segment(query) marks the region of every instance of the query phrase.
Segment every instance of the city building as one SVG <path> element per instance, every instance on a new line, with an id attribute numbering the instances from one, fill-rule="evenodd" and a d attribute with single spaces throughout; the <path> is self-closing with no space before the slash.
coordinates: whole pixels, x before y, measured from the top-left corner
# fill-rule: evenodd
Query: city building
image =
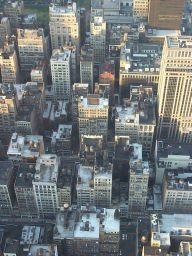
<path id="1" fill-rule="evenodd" d="M 177 169 L 171 170 L 166 170 L 164 174 L 164 176 L 162 188 L 163 198 L 163 209 L 165 212 L 178 213 L 192 213 L 192 204 L 191 206 L 192 198 L 192 177 L 191 168 L 186 169 L 178 168 Z"/>
<path id="2" fill-rule="evenodd" d="M 61 124 L 58 126 L 58 130 L 52 134 L 51 143 L 52 153 L 59 155 L 70 155 L 71 153 L 71 141 L 72 125 L 68 124 L 69 125 Z"/>
<path id="3" fill-rule="evenodd" d="M 149 84 L 158 85 L 159 79 L 160 62 L 161 56 L 161 48 L 159 44 L 149 43 L 138 43 L 138 41 L 135 42 L 127 41 L 123 47 L 121 47 L 120 58 L 119 82 L 120 88 L 120 97 L 127 97 L 127 93 L 129 92 L 130 88 L 130 84 Z"/>
<path id="4" fill-rule="evenodd" d="M 94 183 L 94 168 L 90 166 L 87 166 L 80 164 L 78 167 L 77 183 L 76 187 L 77 195 L 77 205 L 80 206 L 86 206 L 87 204 L 94 205 L 95 205 Z"/>
<path id="5" fill-rule="evenodd" d="M 45 87 L 45 86 L 47 83 L 47 72 L 48 74 L 47 70 L 47 66 L 45 62 L 43 61 L 39 61 L 39 62 L 35 64 L 31 70 L 30 76 L 31 78 L 31 82 L 33 82 L 37 83 L 38 87 L 43 91 Z"/>
<path id="6" fill-rule="evenodd" d="M 131 158 L 129 163 L 130 165 L 129 182 L 129 186 L 128 207 L 128 215 L 137 215 L 141 214 L 145 211 L 146 207 L 146 203 L 148 191 L 149 170 L 149 163 L 146 161 L 142 161 L 142 153 L 140 149 L 142 148 L 138 147 L 137 152 L 135 149 L 135 154 L 133 158 Z M 134 144 L 134 147 L 137 147 L 137 144 Z"/>
<path id="7" fill-rule="evenodd" d="M 60 247 L 63 253 L 69 256 L 75 255 L 77 256 L 82 255 L 102 255 L 100 256 L 112 255 L 113 256 L 118 255 L 119 248 L 120 230 L 120 223 L 119 214 L 118 210 L 114 209 L 108 209 L 102 208 L 98 209 L 94 206 L 87 205 L 76 209 L 72 207 L 67 207 L 62 211 L 57 214 L 56 220 L 56 224 L 54 228 L 54 240 Z"/>
<path id="8" fill-rule="evenodd" d="M 130 86 L 130 100 L 126 101 L 124 105 L 116 107 L 115 120 L 115 136 L 129 136 L 130 143 L 138 143 L 143 145 L 143 153 L 150 154 L 152 149 L 154 134 L 156 124 L 155 111 L 155 102 L 153 94 L 153 90 L 152 87 L 142 86 L 139 87 L 135 86 Z"/>
<path id="9" fill-rule="evenodd" d="M 34 178 L 35 172 L 35 164 L 21 163 L 18 170 L 14 185 L 14 189 L 18 205 L 19 211 L 21 217 L 37 217 L 37 208 L 35 199 L 35 195 L 32 182 Z"/>
<path id="10" fill-rule="evenodd" d="M 79 82 L 79 53 L 77 51 L 77 47 L 72 45 L 65 45 L 64 48 L 65 49 L 70 51 L 71 61 L 71 84 L 73 84 L 77 82 L 78 80 Z"/>
<path id="11" fill-rule="evenodd" d="M 148 20 L 149 26 L 157 28 L 165 29 L 180 30 L 181 26 L 181 22 L 183 13 L 184 4 L 184 0 L 171 0 L 164 2 L 166 1 L 156 0 L 149 0 L 149 15 Z"/>
<path id="12" fill-rule="evenodd" d="M 77 7 L 75 2 L 72 3 L 68 2 L 67 5 L 63 6 L 59 6 L 54 4 L 51 4 L 49 8 L 49 24 L 51 41 L 52 49 L 58 49 L 66 45 L 71 45 L 76 46 L 77 52 L 79 52 L 80 32 L 80 18 L 79 14 L 77 10 Z"/>
<path id="13" fill-rule="evenodd" d="M 37 206 L 38 211 L 38 215 L 39 217 L 48 218 L 52 218 L 57 215 L 56 214 L 58 210 L 58 206 L 57 185 L 59 166 L 59 159 L 57 155 L 51 154 L 43 154 L 37 159 L 36 164 L 35 170 L 36 168 L 36 170 L 34 178 L 32 182 L 33 186 L 33 189 L 35 193 L 35 198 Z"/>
<path id="14" fill-rule="evenodd" d="M 59 256 L 57 248 L 58 247 L 54 244 L 48 244 L 50 245 L 43 244 L 39 244 L 37 245 L 31 245 L 29 251 L 29 253 L 33 256 L 33 255 L 35 256 L 40 255 L 47 256 L 45 255 Z"/>
<path id="15" fill-rule="evenodd" d="M 58 50 L 54 50 L 51 59 L 51 69 L 53 88 L 54 95 L 55 99 L 59 100 L 60 99 L 69 99 L 71 94 L 71 53 L 69 50 L 60 48 L 62 49 Z"/>
<path id="16" fill-rule="evenodd" d="M 89 85 L 88 84 L 76 83 L 73 85 L 72 96 L 72 116 L 73 122 L 74 124 L 78 124 L 78 102 L 80 101 L 80 97 L 83 96 L 83 97 L 87 97 L 89 89 Z"/>
<path id="17" fill-rule="evenodd" d="M 192 149 L 190 144 L 178 143 L 170 143 L 165 140 L 161 141 L 156 141 L 155 156 L 156 177 L 156 184 L 162 184 L 163 180 L 164 173 L 166 169 L 172 170 L 176 168 L 182 168 L 186 169 L 191 167 L 192 165 Z"/>
<path id="18" fill-rule="evenodd" d="M 191 46 L 192 42 L 192 36 L 179 36 L 177 37 L 166 37 L 163 50 L 161 63 L 160 74 L 158 89 L 158 113 L 159 117 L 158 124 L 158 138 L 162 139 L 165 138 L 174 142 L 192 143 L 192 127 L 191 112 L 192 108 L 190 98 L 192 92 L 191 83 L 192 78 L 191 73 L 192 57 L 192 50 Z"/>
<path id="19" fill-rule="evenodd" d="M 9 19 L 6 17 L 2 17 L 4 18 L 0 18 L 0 49 L 4 47 L 6 40 L 11 34 L 11 28 Z"/>
<path id="20" fill-rule="evenodd" d="M 150 219 L 150 235 L 151 239 L 148 240 L 150 241 L 145 241 L 146 237 L 144 235 L 144 245 L 142 249 L 142 254 L 143 256 L 160 255 L 160 256 L 167 255 L 171 245 L 171 238 L 170 233 L 172 233 L 167 231 L 162 231 L 162 227 L 160 225 L 160 221 L 161 221 L 156 214 L 151 214 Z M 172 228 L 171 224 L 173 223 L 170 223 L 171 228 Z M 165 223 L 162 224 L 165 225 Z"/>
<path id="21" fill-rule="evenodd" d="M 21 22 L 22 16 L 24 13 L 24 4 L 22 0 L 19 0 L 15 1 L 7 1 L 4 5 L 4 12 L 5 16 L 9 18 L 11 26 L 11 27 L 13 30 L 17 28 L 20 24 Z"/>
<path id="22" fill-rule="evenodd" d="M 13 133 L 11 138 L 9 146 L 7 152 L 8 159 L 17 162 L 25 161 L 26 162 L 35 162 L 38 157 L 42 154 L 44 154 L 44 146 L 43 137 L 39 135 L 25 135 L 27 136 L 18 135 L 17 133 Z"/>
<path id="23" fill-rule="evenodd" d="M 37 28 L 39 29 L 17 29 L 17 39 L 19 56 L 20 64 L 21 71 L 26 73 L 27 72 L 28 72 L 30 77 L 31 68 L 32 69 L 34 65 L 35 64 L 39 62 L 47 58 L 47 42 L 46 38 L 44 34 L 44 30 L 41 28 Z"/>
<path id="24" fill-rule="evenodd" d="M 112 176 L 113 166 L 110 164 L 102 166 L 95 166 L 94 171 L 94 181 L 95 205 L 97 208 L 106 207 L 104 208 L 109 208 L 111 207 L 112 189 Z"/>
<path id="25" fill-rule="evenodd" d="M 103 18 L 102 16 L 96 16 L 91 18 L 90 29 L 91 36 L 90 41 L 91 46 L 93 50 L 94 58 L 94 63 L 97 64 L 103 63 L 104 59 L 105 61 L 106 47 L 106 23 Z"/>
<path id="26" fill-rule="evenodd" d="M 133 0 L 133 10 L 134 16 L 139 17 L 146 17 L 147 19 L 149 12 L 149 0 Z"/>
<path id="27" fill-rule="evenodd" d="M 20 78 L 19 75 L 19 69 L 17 55 L 14 45 L 14 44 L 5 43 L 3 48 L 0 51 L 0 66 L 2 81 L 2 83 L 7 84 L 14 84 L 18 83 Z"/>
<path id="28" fill-rule="evenodd" d="M 81 135 L 80 148 L 80 156 L 84 159 L 88 160 L 89 158 L 89 161 L 92 160 L 94 164 L 95 158 L 96 157 L 100 154 L 103 150 L 105 143 L 102 135 Z"/>
<path id="29" fill-rule="evenodd" d="M 79 121 L 79 134 L 81 137 L 82 133 L 84 136 L 85 134 L 90 135 L 102 135 L 106 136 L 108 131 L 108 99 L 103 98 L 99 97 L 99 95 L 92 94 L 85 97 L 81 97 L 80 101 L 78 105 Z"/>
<path id="30" fill-rule="evenodd" d="M 115 62 L 113 61 L 106 61 L 100 66 L 99 83 L 102 84 L 108 84 L 110 85 L 109 90 L 109 102 L 111 106 L 114 102 L 114 95 L 115 77 Z"/>
<path id="31" fill-rule="evenodd" d="M 61 164 L 58 177 L 57 184 L 58 203 L 61 210 L 67 206 L 71 206 L 72 202 L 73 191 L 74 187 L 74 173 L 73 168 L 68 166 L 69 167 L 63 166 Z"/>
<path id="32" fill-rule="evenodd" d="M 93 50 L 90 46 L 85 44 L 81 49 L 80 64 L 80 80 L 83 85 L 83 83 L 86 84 L 86 82 L 89 86 L 89 93 L 93 93 L 93 85 L 94 67 L 94 54 Z"/>
<path id="33" fill-rule="evenodd" d="M 120 227 L 119 210 L 115 209 L 108 209 L 102 208 L 100 214 L 101 223 L 100 230 L 100 240 L 99 238 L 100 246 L 100 251 L 99 255 L 104 256 L 109 255 L 114 256 L 119 254 L 119 249 L 120 231 Z M 103 218 L 103 222 L 102 220 Z"/>
<path id="34" fill-rule="evenodd" d="M 0 215 L 1 217 L 5 216 L 4 217 L 12 216 L 13 212 L 13 205 L 14 191 L 13 187 L 14 179 L 14 172 L 15 172 L 13 164 L 11 161 L 1 161 L 0 164 Z"/>
<path id="35" fill-rule="evenodd" d="M 0 136 L 1 140 L 4 140 L 8 145 L 8 142 L 11 136 L 15 129 L 15 123 L 17 114 L 16 105 L 17 98 L 14 93 L 11 87 L 1 84 L 0 87 Z"/>
<path id="36" fill-rule="evenodd" d="M 21 134 L 24 135 L 34 134 L 35 135 L 42 131 L 42 118 L 44 106 L 44 92 L 41 91 L 36 82 L 28 82 L 25 84 L 15 84 L 14 87 L 18 99 L 17 112 L 16 127 L 16 131 Z"/>
<path id="37" fill-rule="evenodd" d="M 76 256 L 81 255 L 85 255 L 89 256 L 93 255 L 98 256 L 99 254 L 99 233 L 100 219 L 98 218 L 96 213 L 83 213 L 79 221 L 76 225 L 74 232 L 74 255 Z"/>

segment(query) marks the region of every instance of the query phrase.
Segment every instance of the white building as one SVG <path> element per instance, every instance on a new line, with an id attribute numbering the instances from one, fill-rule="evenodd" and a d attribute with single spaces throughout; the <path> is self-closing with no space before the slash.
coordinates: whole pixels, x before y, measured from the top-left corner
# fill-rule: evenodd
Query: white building
<path id="1" fill-rule="evenodd" d="M 78 206 L 85 206 L 88 204 L 93 205 L 95 204 L 94 185 L 94 168 L 90 166 L 86 166 L 80 165 L 78 167 L 78 173 L 76 189 L 77 191 L 77 202 Z"/>
<path id="2" fill-rule="evenodd" d="M 112 192 L 112 170 L 113 166 L 111 164 L 107 165 L 109 166 L 99 167 L 96 166 L 94 170 L 94 182 L 95 200 L 95 206 L 99 208 L 101 207 L 110 208 L 111 204 Z"/>
<path id="3" fill-rule="evenodd" d="M 54 217 L 56 214 L 58 210 L 59 204 L 58 205 L 57 186 L 58 173 L 59 165 L 59 159 L 56 155 L 52 154 L 43 154 L 37 159 L 36 166 L 36 171 L 33 182 L 33 189 L 35 193 L 35 197 L 38 211 L 38 215 L 45 218 L 48 217 Z"/>
<path id="4" fill-rule="evenodd" d="M 165 169 L 170 169 L 170 170 L 178 168 L 187 168 L 192 166 L 192 148 L 190 144 L 178 143 L 169 143 L 166 141 L 156 141 L 155 155 L 156 173 L 156 184 L 162 184 Z"/>
<path id="5" fill-rule="evenodd" d="M 55 99 L 59 100 L 60 99 L 69 99 L 71 94 L 71 54 L 70 50 L 65 49 L 62 49 L 58 50 L 54 50 L 51 59 L 51 72 L 52 76 L 53 90 Z"/>
<path id="6" fill-rule="evenodd" d="M 31 135 L 23 136 L 16 134 L 18 133 L 13 133 L 11 138 L 9 146 L 7 152 L 7 157 L 8 155 L 9 160 L 16 161 L 22 161 L 33 162 L 41 155 L 39 154 L 44 154 L 44 146 L 43 137 L 38 135 Z"/>
<path id="7" fill-rule="evenodd" d="M 108 99 L 102 98 L 97 95 L 89 95 L 86 97 L 81 97 L 81 98 L 78 104 L 79 120 L 79 132 L 80 136 L 83 135 L 102 135 L 106 136 L 108 131 L 108 113 L 109 103 Z"/>

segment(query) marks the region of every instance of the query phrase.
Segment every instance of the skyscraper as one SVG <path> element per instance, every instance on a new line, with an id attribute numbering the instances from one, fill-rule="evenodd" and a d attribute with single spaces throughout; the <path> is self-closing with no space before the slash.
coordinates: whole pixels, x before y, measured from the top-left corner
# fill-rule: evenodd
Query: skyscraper
<path id="1" fill-rule="evenodd" d="M 188 36 L 179 36 L 177 37 L 166 37 L 163 50 L 161 63 L 158 96 L 159 110 L 158 133 L 158 138 L 165 138 L 173 141 L 174 142 L 183 142 L 190 143 L 192 140 L 192 101 L 191 103 L 192 92 L 192 37 Z"/>
<path id="2" fill-rule="evenodd" d="M 158 28 L 163 29 L 167 29 L 180 30 L 182 16 L 183 10 L 184 0 L 149 0 L 149 16 L 148 18 L 149 26 Z"/>

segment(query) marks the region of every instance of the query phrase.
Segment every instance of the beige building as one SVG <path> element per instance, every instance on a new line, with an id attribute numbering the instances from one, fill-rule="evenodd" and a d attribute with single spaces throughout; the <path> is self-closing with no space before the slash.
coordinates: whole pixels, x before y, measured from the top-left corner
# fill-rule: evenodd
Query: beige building
<path id="1" fill-rule="evenodd" d="M 188 36 L 179 36 L 177 37 L 166 37 L 164 45 L 161 63 L 159 84 L 158 89 L 158 108 L 159 112 L 158 131 L 158 137 L 162 139 L 165 138 L 171 140 L 175 142 L 179 142 L 192 143 L 192 103 L 191 99 L 192 95 L 192 68 L 191 70 L 192 62 L 192 37 Z"/>
<path id="2" fill-rule="evenodd" d="M 93 49 L 94 57 L 94 63 L 101 63 L 105 60 L 106 42 L 106 23 L 101 15 L 97 17 L 92 17 L 91 23 L 90 23 L 91 41 L 91 45 Z"/>
<path id="3" fill-rule="evenodd" d="M 183 169 L 167 170 L 164 175 L 163 186 L 163 210 L 167 212 L 178 213 L 192 213 L 192 179 L 191 168 L 187 169 Z"/>
<path id="4" fill-rule="evenodd" d="M 21 71 L 30 72 L 34 64 L 39 62 L 40 61 L 45 59 L 47 55 L 47 41 L 44 35 L 44 30 L 41 28 L 37 29 L 17 29 L 17 33 L 18 47 L 20 62 Z"/>
<path id="5" fill-rule="evenodd" d="M 133 0 L 133 8 L 134 16 L 139 17 L 148 17 L 149 9 L 149 0 Z"/>
<path id="6" fill-rule="evenodd" d="M 50 5 L 49 10 L 49 23 L 52 49 L 57 49 L 62 46 L 70 44 L 74 45 L 77 47 L 77 51 L 79 51 L 80 33 L 80 19 L 79 14 L 77 11 L 77 7 L 75 1 L 74 3 L 63 6 L 54 5 L 54 4 Z"/>
<path id="7" fill-rule="evenodd" d="M 16 107 L 16 98 L 13 93 L 8 92 L 8 90 L 6 86 L 1 85 L 0 88 L 0 137 L 8 142 L 11 135 L 15 128 L 15 124 L 17 112 Z"/>
<path id="8" fill-rule="evenodd" d="M 43 91 L 47 82 L 47 66 L 45 62 L 43 61 L 39 61 L 31 70 L 30 77 L 31 75 L 31 82 L 33 82 L 37 83 L 38 87 Z"/>
<path id="9" fill-rule="evenodd" d="M 108 112 L 109 104 L 108 99 L 102 98 L 97 95 L 93 94 L 94 95 L 89 95 L 86 97 L 81 97 L 81 98 L 78 104 L 79 120 L 79 132 L 80 136 L 83 135 L 102 135 L 107 136 L 108 128 Z"/>
<path id="10" fill-rule="evenodd" d="M 15 84 L 19 82 L 19 68 L 18 63 L 17 54 L 14 47 L 14 44 L 7 44 L 0 52 L 0 66 L 2 79 L 2 83 L 7 84 Z"/>
<path id="11" fill-rule="evenodd" d="M 11 28 L 17 28 L 19 25 L 21 21 L 21 17 L 24 13 L 24 4 L 22 0 L 18 0 L 16 1 L 7 1 L 4 5 L 4 10 L 5 16 L 9 18 L 11 24 Z"/>

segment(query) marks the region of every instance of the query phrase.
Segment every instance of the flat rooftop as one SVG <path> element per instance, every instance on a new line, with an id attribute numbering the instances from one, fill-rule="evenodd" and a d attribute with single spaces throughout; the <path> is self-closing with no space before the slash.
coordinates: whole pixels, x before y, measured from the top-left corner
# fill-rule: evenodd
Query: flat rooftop
<path id="1" fill-rule="evenodd" d="M 77 186 L 78 189 L 83 188 L 81 189 L 85 188 L 89 188 L 91 184 L 91 182 L 93 179 L 93 171 L 94 173 L 93 167 L 87 166 L 79 165 L 78 171 Z"/>
<path id="2" fill-rule="evenodd" d="M 18 170 L 15 182 L 15 187 L 24 187 L 31 188 L 33 187 L 32 182 L 34 178 L 35 172 L 35 164 L 33 164 L 21 163 L 18 169 Z"/>
<path id="3" fill-rule="evenodd" d="M 174 170 L 166 170 L 164 174 L 167 182 L 167 190 L 178 190 L 182 191 L 186 190 L 192 190 L 192 167 L 187 168 L 189 169 L 181 169 L 181 168 Z"/>
<path id="4" fill-rule="evenodd" d="M 43 154 L 37 159 L 36 164 L 36 170 L 35 177 L 33 182 L 49 182 L 56 183 L 58 178 L 59 160 L 57 156 L 58 155 L 50 154 Z"/>
<path id="5" fill-rule="evenodd" d="M 66 62 L 67 60 L 67 63 L 70 59 L 71 52 L 70 51 L 70 50 L 63 48 L 65 49 L 57 49 L 53 51 L 51 58 L 51 65 L 55 63 L 56 62 Z"/>
<path id="6" fill-rule="evenodd" d="M 159 158 L 168 158 L 172 156 L 185 156 L 187 160 L 192 158 L 192 148 L 191 144 L 179 143 L 170 143 L 166 141 L 159 141 L 161 140 L 157 141 L 157 153 Z"/>
<path id="7" fill-rule="evenodd" d="M 176 36 L 174 37 L 168 36 L 166 37 L 167 43 L 169 48 L 192 48 L 192 36 Z"/>
<path id="8" fill-rule="evenodd" d="M 132 160 L 130 162 L 130 175 L 134 175 L 138 176 L 149 175 L 149 163 L 147 161 L 135 160 L 136 161 Z"/>
<path id="9" fill-rule="evenodd" d="M 77 213 L 76 211 L 71 210 L 66 212 L 61 212 L 57 214 L 56 220 L 56 224 L 54 229 L 54 233 L 53 235 L 54 239 L 59 239 L 72 238 L 74 237 L 74 233 L 76 221 L 76 217 Z"/>
<path id="10" fill-rule="evenodd" d="M 22 230 L 22 232 L 20 244 L 26 245 L 27 244 L 38 244 L 40 236 L 41 231 L 41 227 L 35 226 L 24 226 Z"/>
<path id="11" fill-rule="evenodd" d="M 82 215 L 79 222 L 77 224 L 75 228 L 74 234 L 74 238 L 78 238 L 91 239 L 99 240 L 99 235 L 100 219 L 98 218 L 96 213 L 85 213 L 87 214 L 82 214 Z"/>
<path id="12" fill-rule="evenodd" d="M 192 235 L 192 215 L 190 214 L 162 214 L 162 216 L 160 218 L 160 231 L 163 233 L 169 233 L 172 235 L 170 236 L 177 235 L 184 235 L 188 233 L 188 235 Z"/>
<path id="13" fill-rule="evenodd" d="M 104 178 L 104 177 L 111 180 L 112 182 L 112 165 L 110 165 L 103 167 L 104 166 L 100 167 L 102 166 L 98 167 L 96 165 L 94 172 L 94 178 L 97 178 L 98 180 L 99 177 Z"/>
<path id="14" fill-rule="evenodd" d="M 114 233 L 118 234 L 120 231 L 120 220 L 116 218 L 115 217 L 115 211 L 117 210 L 113 209 L 105 209 L 105 217 L 103 222 L 102 223 L 104 232 L 107 233 Z"/>
<path id="15" fill-rule="evenodd" d="M 42 245 L 38 244 L 40 245 L 33 245 L 30 247 L 30 251 L 29 251 L 32 255 L 33 256 L 40 256 L 38 255 L 45 256 L 58 256 L 57 251 L 57 246 L 55 245 Z"/>
<path id="16" fill-rule="evenodd" d="M 43 137 L 39 135 L 31 135 L 21 136 L 14 132 L 11 138 L 7 153 L 8 156 L 10 157 L 19 156 L 23 158 L 36 158 L 42 153 L 44 153 L 44 146 Z"/>
<path id="17" fill-rule="evenodd" d="M 75 14 L 77 10 L 76 4 L 74 1 L 72 5 L 60 6 L 52 4 L 49 7 L 49 13 L 52 14 Z"/>
<path id="18" fill-rule="evenodd" d="M 81 104 L 82 104 L 84 108 L 97 109 L 107 108 L 109 104 L 109 100 L 105 98 L 101 98 L 101 96 L 98 100 L 98 103 L 97 104 L 93 103 L 95 104 L 91 104 L 90 100 L 86 97 L 82 97 L 81 100 Z"/>

